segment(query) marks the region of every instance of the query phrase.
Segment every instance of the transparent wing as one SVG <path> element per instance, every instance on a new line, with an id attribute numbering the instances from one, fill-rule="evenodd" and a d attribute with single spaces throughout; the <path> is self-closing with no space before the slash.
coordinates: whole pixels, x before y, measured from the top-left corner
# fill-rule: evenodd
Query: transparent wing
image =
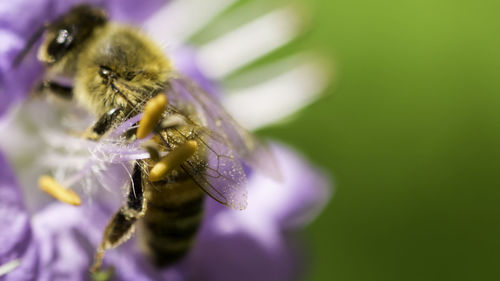
<path id="1" fill-rule="evenodd" d="M 233 155 L 231 150 L 223 144 L 206 136 L 197 136 L 198 142 L 202 144 L 206 150 L 206 165 L 202 172 L 196 168 L 196 164 L 189 160 L 181 166 L 184 171 L 209 195 L 218 202 L 234 209 L 241 210 L 247 208 L 247 201 L 246 176 L 239 160 Z"/>
<path id="2" fill-rule="evenodd" d="M 272 153 L 267 144 L 257 139 L 249 132 L 240 126 L 223 107 L 221 103 L 212 95 L 208 94 L 195 83 L 188 78 L 179 74 L 174 78 L 170 80 L 171 91 L 168 94 L 171 103 L 180 103 L 187 102 L 196 106 L 197 111 L 203 120 L 205 126 L 224 139 L 226 144 L 232 149 L 233 153 L 237 156 L 253 169 L 257 169 L 267 175 L 275 179 L 281 179 L 281 174 Z"/>
<path id="3" fill-rule="evenodd" d="M 174 110 L 188 106 L 192 106 L 200 120 L 198 124 L 186 117 L 187 123 L 198 128 L 194 136 L 200 146 L 205 150 L 206 158 L 205 164 L 202 168 L 193 160 L 186 161 L 181 167 L 206 193 L 220 203 L 235 209 L 245 209 L 247 204 L 246 175 L 242 165 L 247 164 L 251 167 L 262 166 L 262 163 L 274 164 L 274 159 L 264 146 L 247 131 L 240 127 L 224 109 L 220 103 L 187 78 L 181 77 L 170 80 L 166 93 L 168 97 L 170 110 Z"/>
<path id="4" fill-rule="evenodd" d="M 199 154 L 196 154 L 181 165 L 181 169 L 203 190 L 214 199 L 220 203 L 229 207 L 240 210 L 245 209 L 247 205 L 246 175 L 243 169 L 240 159 L 234 154 L 232 149 L 227 143 L 226 139 L 197 122 L 193 121 L 191 112 L 186 112 L 180 108 L 187 109 L 184 105 L 177 103 L 174 105 L 170 103 L 167 107 L 167 112 L 183 119 L 181 127 L 170 127 L 169 130 L 175 131 L 174 135 L 179 136 L 187 140 L 195 140 L 198 144 L 198 148 Z M 170 149 L 170 138 L 168 134 L 161 134 L 166 150 Z M 179 142 L 179 140 L 174 140 L 174 142 Z"/>

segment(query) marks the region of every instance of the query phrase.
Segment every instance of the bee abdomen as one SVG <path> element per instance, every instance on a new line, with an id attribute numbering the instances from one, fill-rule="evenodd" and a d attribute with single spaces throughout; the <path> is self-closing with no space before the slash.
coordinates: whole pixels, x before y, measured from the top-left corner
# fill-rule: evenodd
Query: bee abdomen
<path id="1" fill-rule="evenodd" d="M 156 186 L 147 193 L 148 199 L 147 211 L 143 220 L 143 231 L 142 240 L 147 253 L 158 266 L 163 267 L 176 262 L 188 252 L 197 233 L 203 216 L 203 205 L 204 197 L 202 192 L 190 179 L 180 183 L 168 184 L 160 187 Z"/>

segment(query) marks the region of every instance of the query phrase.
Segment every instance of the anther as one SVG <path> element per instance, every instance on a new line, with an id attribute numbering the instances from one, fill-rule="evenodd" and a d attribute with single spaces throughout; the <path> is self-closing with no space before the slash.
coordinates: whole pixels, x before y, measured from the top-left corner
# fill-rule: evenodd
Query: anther
<path id="1" fill-rule="evenodd" d="M 153 167 L 150 171 L 149 176 L 150 181 L 157 181 L 162 179 L 167 173 L 176 168 L 192 156 L 193 156 L 197 149 L 198 145 L 196 141 L 190 140 L 179 146 L 170 152 L 157 163 Z"/>
<path id="2" fill-rule="evenodd" d="M 46 175 L 44 175 L 39 178 L 38 183 L 40 189 L 47 193 L 58 200 L 63 202 L 69 204 L 77 206 L 81 204 L 81 199 L 77 193 L 70 189 L 65 188 L 58 184 L 55 179 Z"/>
<path id="3" fill-rule="evenodd" d="M 144 109 L 144 114 L 141 120 L 140 120 L 136 135 L 138 139 L 144 138 L 151 133 L 154 128 L 159 121 L 167 103 L 167 97 L 163 94 L 159 94 L 148 101 Z"/>

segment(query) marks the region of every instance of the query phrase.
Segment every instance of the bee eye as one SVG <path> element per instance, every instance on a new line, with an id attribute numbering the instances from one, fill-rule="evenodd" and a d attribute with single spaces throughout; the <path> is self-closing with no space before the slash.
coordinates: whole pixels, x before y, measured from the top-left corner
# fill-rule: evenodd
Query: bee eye
<path id="1" fill-rule="evenodd" d="M 72 39 L 67 29 L 61 29 L 58 33 L 58 35 L 55 40 L 59 44 L 67 46 L 70 44 Z"/>
<path id="2" fill-rule="evenodd" d="M 48 55 L 50 55 L 54 60 L 58 60 L 59 59 L 65 55 L 72 45 L 74 37 L 73 36 L 71 29 L 67 28 L 63 28 L 58 31 L 57 35 L 50 43 L 47 50 Z"/>
<path id="3" fill-rule="evenodd" d="M 108 67 L 104 66 L 100 66 L 99 69 L 99 74 L 101 77 L 106 79 L 110 78 L 111 75 L 112 77 L 112 70 Z"/>

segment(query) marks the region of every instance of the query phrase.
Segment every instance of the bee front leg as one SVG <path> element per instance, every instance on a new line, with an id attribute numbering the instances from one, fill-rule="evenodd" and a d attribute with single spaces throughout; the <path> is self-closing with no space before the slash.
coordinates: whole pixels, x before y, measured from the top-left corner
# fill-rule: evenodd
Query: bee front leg
<path id="1" fill-rule="evenodd" d="M 134 225 L 137 220 L 144 215 L 146 208 L 146 201 L 144 197 L 144 194 L 142 178 L 142 170 L 139 162 L 135 162 L 131 182 L 126 202 L 111 219 L 106 226 L 101 244 L 97 248 L 93 264 L 90 270 L 92 273 L 96 273 L 100 270 L 106 250 L 114 248 L 127 241 L 132 235 L 135 229 Z"/>
<path id="2" fill-rule="evenodd" d="M 104 114 L 90 127 L 84 132 L 82 137 L 88 139 L 93 140 L 97 140 L 101 138 L 106 132 L 108 132 L 119 119 L 118 117 L 123 113 L 123 108 L 113 108 Z"/>

